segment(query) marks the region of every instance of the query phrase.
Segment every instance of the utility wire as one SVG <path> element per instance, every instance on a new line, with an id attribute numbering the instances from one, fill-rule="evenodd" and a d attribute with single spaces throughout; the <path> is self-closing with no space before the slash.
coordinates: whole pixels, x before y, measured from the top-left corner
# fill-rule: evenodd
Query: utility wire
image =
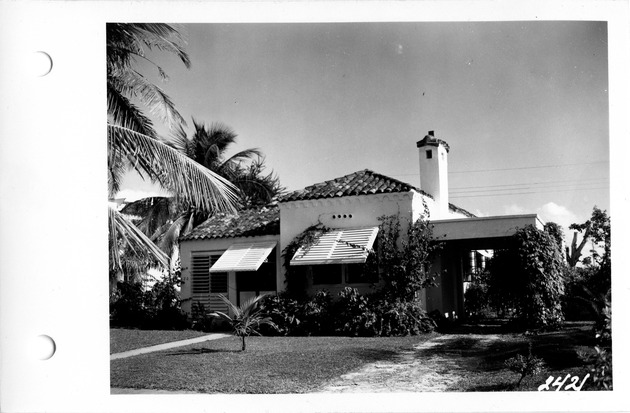
<path id="1" fill-rule="evenodd" d="M 544 193 L 567 192 L 572 192 L 584 190 L 590 190 L 609 189 L 608 185 L 603 187 L 583 188 L 564 189 L 566 190 L 558 189 L 559 190 L 540 191 L 518 192 L 502 193 L 488 194 L 482 193 L 478 194 L 456 195 L 449 195 L 450 198 L 464 198 L 477 197 L 475 198 L 484 197 L 490 197 L 499 196 L 516 195 L 533 194 Z"/>
<path id="2" fill-rule="evenodd" d="M 555 184 L 551 185 L 531 186 L 509 187 L 504 188 L 486 189 L 465 189 L 454 191 L 449 191 L 449 193 L 453 195 L 460 194 L 481 193 L 490 192 L 504 192 L 518 190 L 554 189 L 572 188 L 576 189 L 583 188 L 587 188 L 594 185 L 599 185 L 606 184 L 606 182 L 591 182 L 584 185 L 568 184 Z"/>
<path id="3" fill-rule="evenodd" d="M 469 173 L 482 172 L 504 171 L 511 170 L 537 169 L 548 168 L 555 168 L 567 166 L 579 166 L 599 164 L 604 163 L 608 163 L 608 161 L 596 161 L 592 162 L 573 163 L 567 164 L 545 165 L 526 167 L 505 168 L 489 169 L 474 170 L 462 171 L 450 171 L 449 174 Z"/>
<path id="4" fill-rule="evenodd" d="M 581 179 L 565 180 L 545 181 L 535 182 L 515 183 L 509 184 L 487 185 L 477 186 L 455 187 L 449 188 L 452 190 L 465 190 L 475 188 L 491 188 L 519 186 L 534 185 L 555 186 L 556 183 L 585 183 L 593 181 L 602 183 L 604 182 L 608 182 L 608 178 L 600 178 L 598 179 Z"/>
<path id="5" fill-rule="evenodd" d="M 479 172 L 490 172 L 499 171 L 518 170 L 533 169 L 552 168 L 556 168 L 568 166 L 579 166 L 600 164 L 604 163 L 608 163 L 610 161 L 602 160 L 603 161 L 585 162 L 564 164 L 548 165 L 533 166 L 525 167 L 503 168 L 489 169 L 469 170 L 459 171 L 449 171 L 449 174 L 474 173 Z M 400 176 L 414 176 L 418 174 L 388 174 L 393 177 Z"/>

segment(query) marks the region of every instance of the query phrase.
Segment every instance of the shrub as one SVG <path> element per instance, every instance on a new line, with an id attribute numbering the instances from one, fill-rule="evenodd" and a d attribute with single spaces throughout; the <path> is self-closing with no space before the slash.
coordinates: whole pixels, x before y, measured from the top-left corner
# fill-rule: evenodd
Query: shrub
<path id="1" fill-rule="evenodd" d="M 529 348 L 529 353 L 526 357 L 520 354 L 505 361 L 505 366 L 510 370 L 521 375 L 518 381 L 515 385 L 517 389 L 525 377 L 531 375 L 536 375 L 542 372 L 545 365 L 543 360 L 532 355 L 531 348 L 531 342 Z"/>
<path id="2" fill-rule="evenodd" d="M 597 315 L 593 329 L 596 339 L 600 345 L 609 346 L 611 345 L 612 337 L 612 330 L 611 326 L 612 320 L 611 291 L 609 290 L 607 294 L 597 297 L 593 295 L 591 303 Z"/>
<path id="3" fill-rule="evenodd" d="M 376 335 L 376 325 L 377 317 L 375 313 L 368 297 L 360 294 L 356 288 L 345 287 L 339 294 L 339 300 L 335 303 L 337 331 L 343 335 L 356 336 L 372 336 Z"/>
<path id="4" fill-rule="evenodd" d="M 229 324 L 219 319 L 210 316 L 210 312 L 208 312 L 203 304 L 198 302 L 192 303 L 191 314 L 191 328 L 198 331 L 209 332 L 224 331 L 229 329 Z"/>
<path id="5" fill-rule="evenodd" d="M 392 302 L 384 300 L 377 303 L 375 310 L 377 321 L 378 331 L 377 336 L 400 336 L 415 335 L 430 332 L 436 328 L 436 324 L 426 313 L 422 308 L 419 300 L 405 302 L 399 300 Z"/>
<path id="6" fill-rule="evenodd" d="M 285 336 L 306 335 L 302 328 L 303 318 L 303 307 L 304 303 L 292 298 L 287 293 L 282 293 L 278 295 L 270 295 L 265 297 L 261 302 L 261 309 L 271 317 L 278 329 L 273 329 L 262 327 L 261 332 L 266 335 L 279 334 Z"/>
<path id="7" fill-rule="evenodd" d="M 595 348 L 596 354 L 592 359 L 593 364 L 590 372 L 592 376 L 595 387 L 601 390 L 613 390 L 612 371 L 612 351 L 596 346 Z"/>
<path id="8" fill-rule="evenodd" d="M 563 308 L 566 318 L 573 321 L 582 320 L 595 320 L 596 315 L 593 311 L 589 294 L 591 281 L 594 277 L 598 269 L 592 266 L 581 268 L 567 268 L 566 275 L 565 293 L 563 297 Z"/>
<path id="9" fill-rule="evenodd" d="M 326 290 L 318 291 L 314 297 L 301 300 L 294 299 L 285 294 L 267 297 L 262 304 L 263 311 L 270 315 L 279 330 L 262 329 L 263 334 L 300 335 L 333 335 L 356 336 L 399 336 L 417 334 L 431 331 L 436 327 L 435 323 L 422 308 L 419 301 L 406 302 L 399 300 L 390 301 L 379 295 L 368 296 L 359 294 L 357 290 L 347 287 L 339 293 L 338 299 L 333 301 L 332 297 Z"/>
<path id="10" fill-rule="evenodd" d="M 562 309 L 561 300 L 564 293 L 564 270 L 565 266 L 558 246 L 554 237 L 545 231 L 539 230 L 533 226 L 529 226 L 519 229 L 513 237 L 515 248 L 502 251 L 495 251 L 495 257 L 490 261 L 489 293 L 494 306 L 504 310 L 513 306 L 516 310 L 516 316 L 524 326 L 538 328 L 558 328 L 564 320 Z"/>
<path id="11" fill-rule="evenodd" d="M 325 290 L 321 290 L 316 292 L 315 296 L 311 299 L 305 302 L 301 310 L 301 316 L 303 320 L 302 328 L 305 333 L 309 335 L 326 335 L 334 333 L 334 326 L 332 312 L 332 298 L 329 292 Z"/>
<path id="12" fill-rule="evenodd" d="M 149 307 L 152 311 L 151 326 L 156 329 L 185 329 L 189 327 L 186 315 L 182 311 L 180 305 L 179 295 L 175 287 L 176 281 L 167 279 L 155 283 L 151 290 Z"/>
<path id="13" fill-rule="evenodd" d="M 429 267 L 432 255 L 442 247 L 434 238 L 432 227 L 428 221 L 421 218 L 407 226 L 406 237 L 402 238 L 400 217 L 396 215 L 378 217 L 380 221 L 377 243 L 378 248 L 370 265 L 378 267 L 371 272 L 378 271 L 383 281 L 380 293 L 392 300 L 413 301 L 417 292 L 421 289 L 436 285 L 435 281 L 436 275 L 429 272 Z M 425 204 L 426 216 L 428 212 Z"/>
<path id="14" fill-rule="evenodd" d="M 473 282 L 468 287 L 464 295 L 465 308 L 468 315 L 471 319 L 478 319 L 486 316 L 489 306 L 488 286 L 485 284 Z"/>
<path id="15" fill-rule="evenodd" d="M 110 325 L 118 327 L 122 327 L 141 328 L 145 327 L 151 318 L 151 312 L 146 306 L 150 293 L 144 291 L 141 283 L 123 282 L 118 282 L 117 286 L 117 290 L 110 305 Z"/>
<path id="16" fill-rule="evenodd" d="M 110 322 L 111 326 L 147 329 L 184 329 L 189 326 L 185 315 L 181 310 L 178 294 L 175 288 L 176 280 L 165 280 L 156 283 L 151 290 L 145 291 L 141 283 L 119 282 L 117 292 L 110 306 Z"/>

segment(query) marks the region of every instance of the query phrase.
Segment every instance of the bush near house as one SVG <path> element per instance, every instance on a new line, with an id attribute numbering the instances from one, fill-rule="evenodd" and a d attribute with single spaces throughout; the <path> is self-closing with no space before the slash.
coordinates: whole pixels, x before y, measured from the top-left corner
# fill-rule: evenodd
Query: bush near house
<path id="1" fill-rule="evenodd" d="M 141 283 L 119 282 L 117 290 L 110 300 L 110 326 L 115 327 L 125 327 L 129 328 L 173 330 L 189 328 L 186 316 L 181 310 L 178 294 L 175 288 L 176 280 L 165 280 L 155 283 L 151 290 L 145 290 Z"/>
<path id="2" fill-rule="evenodd" d="M 313 298 L 295 299 L 287 295 L 269 296 L 262 303 L 263 312 L 270 315 L 278 327 L 277 334 L 288 336 L 313 336 L 332 335 L 369 337 L 380 336 L 404 336 L 430 332 L 435 328 L 435 324 L 422 308 L 419 301 L 388 300 L 381 294 L 362 295 L 354 288 L 346 287 L 334 301 L 327 291 L 318 291 Z M 263 330 L 267 334 L 273 334 L 273 331 Z"/>
<path id="3" fill-rule="evenodd" d="M 263 307 L 267 313 L 271 314 L 280 334 L 285 335 L 335 335 L 358 336 L 401 336 L 432 331 L 435 327 L 434 321 L 428 317 L 416 295 L 419 290 L 435 284 L 435 275 L 428 271 L 431 255 L 441 247 L 433 237 L 432 228 L 426 220 L 419 219 L 408 226 L 403 238 L 399 215 L 379 216 L 380 223 L 377 241 L 378 249 L 370 251 L 363 267 L 363 274 L 378 275 L 381 280 L 378 290 L 372 294 L 361 295 L 355 288 L 345 287 L 334 300 L 327 291 L 318 291 L 312 298 L 305 293 L 308 282 L 305 272 L 290 265 L 290 260 L 299 248 L 308 248 L 330 229 L 321 224 L 311 226 L 289 243 L 283 252 L 284 262 L 287 278 L 287 292 L 264 300 Z"/>
<path id="4" fill-rule="evenodd" d="M 513 237 L 515 248 L 495 251 L 495 255 L 488 265 L 489 275 L 487 279 L 489 302 L 499 313 L 514 309 L 514 319 L 526 328 L 541 328 L 552 329 L 557 328 L 564 322 L 564 315 L 562 309 L 562 300 L 564 293 L 564 276 L 566 267 L 562 257 L 560 247 L 553 235 L 546 231 L 542 231 L 532 226 L 528 226 L 517 231 Z"/>
<path id="5" fill-rule="evenodd" d="M 490 309 L 488 293 L 488 288 L 486 284 L 473 281 L 467 289 L 464 295 L 465 306 L 468 317 L 471 321 L 475 321 L 487 317 L 488 313 Z"/>

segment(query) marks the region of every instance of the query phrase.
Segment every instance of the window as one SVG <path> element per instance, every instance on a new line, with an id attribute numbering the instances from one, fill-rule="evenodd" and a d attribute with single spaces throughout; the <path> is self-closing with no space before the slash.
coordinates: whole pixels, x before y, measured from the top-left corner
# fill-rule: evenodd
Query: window
<path id="1" fill-rule="evenodd" d="M 276 291 L 276 250 L 274 249 L 269 255 L 267 259 L 261 265 L 257 271 L 250 271 L 236 272 L 236 280 L 238 291 L 253 291 L 257 292 L 262 291 Z"/>
<path id="2" fill-rule="evenodd" d="M 222 293 L 224 294 L 228 292 L 228 273 L 211 273 L 210 276 L 210 293 Z"/>
<path id="3" fill-rule="evenodd" d="M 207 254 L 196 254 L 191 256 L 191 288 L 193 294 L 206 294 L 210 292 L 209 274 L 209 270 L 211 263 L 211 256 Z"/>
<path id="4" fill-rule="evenodd" d="M 345 284 L 368 283 L 376 283 L 378 280 L 378 274 L 374 273 L 375 274 L 367 273 L 365 271 L 365 266 L 361 264 L 349 264 L 345 266 Z"/>
<path id="5" fill-rule="evenodd" d="M 330 264 L 328 265 L 314 265 L 310 268 L 312 269 L 313 283 L 314 285 L 327 284 L 342 284 L 342 264 Z"/>
<path id="6" fill-rule="evenodd" d="M 369 274 L 364 271 L 365 266 L 362 264 L 329 264 L 327 265 L 315 265 L 311 266 L 311 273 L 313 277 L 313 285 L 332 284 L 349 284 L 374 283 L 378 281 L 378 274 Z"/>
<path id="7" fill-rule="evenodd" d="M 217 261 L 222 254 L 215 254 L 203 253 L 201 254 L 194 254 L 191 258 L 191 289 L 193 294 L 226 293 L 227 291 L 227 273 L 216 273 L 210 274 L 209 270 L 213 263 Z"/>
<path id="8" fill-rule="evenodd" d="M 426 150 L 426 158 L 428 159 L 432 159 L 432 150 Z"/>

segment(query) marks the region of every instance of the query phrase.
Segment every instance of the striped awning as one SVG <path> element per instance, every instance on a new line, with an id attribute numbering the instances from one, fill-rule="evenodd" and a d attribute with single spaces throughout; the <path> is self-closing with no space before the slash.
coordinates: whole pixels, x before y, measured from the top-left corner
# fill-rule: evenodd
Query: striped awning
<path id="1" fill-rule="evenodd" d="M 378 227 L 369 227 L 365 228 L 338 229 L 330 231 L 322 235 L 314 244 L 307 248 L 300 247 L 290 262 L 290 265 L 312 265 L 335 264 L 365 263 L 365 262 L 377 236 L 378 231 Z"/>
<path id="2" fill-rule="evenodd" d="M 257 271 L 276 245 L 276 241 L 270 241 L 268 242 L 232 244 L 215 263 L 210 269 L 210 273 L 236 271 Z"/>

